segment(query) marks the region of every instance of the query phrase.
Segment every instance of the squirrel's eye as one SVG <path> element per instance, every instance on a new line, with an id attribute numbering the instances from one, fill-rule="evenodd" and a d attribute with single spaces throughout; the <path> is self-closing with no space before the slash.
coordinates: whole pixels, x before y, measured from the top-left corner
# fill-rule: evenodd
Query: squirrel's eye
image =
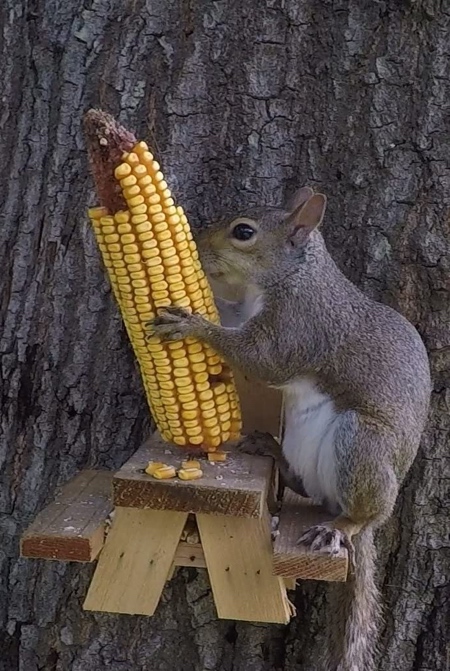
<path id="1" fill-rule="evenodd" d="M 254 228 L 248 224 L 244 223 L 240 223 L 235 226 L 232 231 L 232 235 L 236 240 L 243 241 L 247 241 L 251 239 L 255 233 Z"/>

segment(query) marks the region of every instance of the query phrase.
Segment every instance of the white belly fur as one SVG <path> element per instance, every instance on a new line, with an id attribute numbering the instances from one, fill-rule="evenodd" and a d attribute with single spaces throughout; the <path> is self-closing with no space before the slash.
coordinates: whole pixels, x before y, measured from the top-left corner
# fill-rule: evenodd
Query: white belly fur
<path id="1" fill-rule="evenodd" d="M 301 478 L 304 487 L 309 496 L 317 502 L 327 502 L 334 506 L 338 505 L 336 481 L 334 438 L 337 422 L 337 413 L 332 398 L 318 391 L 312 379 L 300 379 L 283 387 L 284 413 L 285 426 L 283 442 L 283 452 L 293 472 Z"/>
<path id="2" fill-rule="evenodd" d="M 264 305 L 263 293 L 257 287 L 250 285 L 246 290 L 245 294 L 241 301 L 234 301 L 227 299 L 223 299 L 219 292 L 216 296 L 217 305 L 219 310 L 222 325 L 228 327 L 237 327 L 241 326 L 250 319 L 260 313 Z"/>
<path id="3" fill-rule="evenodd" d="M 257 287 L 249 286 L 246 292 L 241 311 L 242 321 L 245 322 L 259 314 L 262 310 L 264 305 L 264 300 L 262 292 Z"/>

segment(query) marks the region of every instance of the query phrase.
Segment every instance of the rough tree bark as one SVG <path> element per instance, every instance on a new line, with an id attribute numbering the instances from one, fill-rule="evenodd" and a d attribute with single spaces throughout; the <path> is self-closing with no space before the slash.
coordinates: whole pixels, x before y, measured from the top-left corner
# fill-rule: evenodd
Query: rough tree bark
<path id="1" fill-rule="evenodd" d="M 154 619 L 85 613 L 80 609 L 93 567 L 18 560 L 18 535 L 59 486 L 84 466 L 118 467 L 132 453 L 150 427 L 137 371 L 84 212 L 93 199 L 81 128 L 82 113 L 91 106 L 101 106 L 157 146 L 168 179 L 197 226 L 245 203 L 277 203 L 297 185 L 307 183 L 322 189 L 330 196 L 324 232 L 329 246 L 344 272 L 365 291 L 402 311 L 419 329 L 430 351 L 435 382 L 428 432 L 392 519 L 380 537 L 386 617 L 379 660 L 379 671 L 438 671 L 448 669 L 445 644 L 449 616 L 447 503 L 450 376 L 449 124 L 445 120 L 449 98 L 449 5 L 443 0 L 228 0 L 195 2 L 191 0 L 3 0 L 0 7 L 1 82 L 0 143 L 4 164 L 0 177 L 1 334 L 0 557 L 0 671 L 49 671 L 273 671 L 314 670 L 323 627 L 323 585 L 301 584 L 296 593 L 298 616 L 287 628 L 217 621 L 206 576 L 193 570 L 181 570 L 167 589 Z"/>

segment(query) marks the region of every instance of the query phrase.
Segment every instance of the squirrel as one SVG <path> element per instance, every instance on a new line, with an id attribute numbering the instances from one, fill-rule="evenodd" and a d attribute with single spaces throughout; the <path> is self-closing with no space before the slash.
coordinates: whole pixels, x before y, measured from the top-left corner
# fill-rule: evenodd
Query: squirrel
<path id="1" fill-rule="evenodd" d="M 342 546 L 348 549 L 351 567 L 344 593 L 329 585 L 328 640 L 323 667 L 327 671 L 372 671 L 381 609 L 375 578 L 376 557 L 372 533 L 390 517 L 402 482 L 416 455 L 428 412 L 431 391 L 430 368 L 425 347 L 416 329 L 394 309 L 368 298 L 342 274 L 329 254 L 319 228 L 326 210 L 326 196 L 303 186 L 284 207 L 253 208 L 225 223 L 212 224 L 196 238 L 203 267 L 212 282 L 229 286 L 242 298 L 236 309 L 228 302 L 235 319 L 229 328 L 207 321 L 203 316 L 175 306 L 162 309 L 149 328 L 163 339 L 199 338 L 217 351 L 235 368 L 282 390 L 285 417 L 281 454 L 276 456 L 287 487 L 324 505 L 330 514 L 330 522 L 308 529 L 298 541 L 309 549 L 336 554 Z"/>

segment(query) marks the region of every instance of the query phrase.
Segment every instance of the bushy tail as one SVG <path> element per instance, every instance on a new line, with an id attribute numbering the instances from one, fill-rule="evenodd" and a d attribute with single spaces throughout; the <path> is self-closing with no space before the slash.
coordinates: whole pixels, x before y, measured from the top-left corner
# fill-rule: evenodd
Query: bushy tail
<path id="1" fill-rule="evenodd" d="M 326 671 L 374 671 L 374 655 L 381 612 L 379 592 L 375 583 L 375 565 L 376 555 L 372 529 L 364 529 L 358 536 L 354 537 L 356 569 L 346 583 L 330 585 L 328 611 L 328 647 L 325 667 Z"/>

